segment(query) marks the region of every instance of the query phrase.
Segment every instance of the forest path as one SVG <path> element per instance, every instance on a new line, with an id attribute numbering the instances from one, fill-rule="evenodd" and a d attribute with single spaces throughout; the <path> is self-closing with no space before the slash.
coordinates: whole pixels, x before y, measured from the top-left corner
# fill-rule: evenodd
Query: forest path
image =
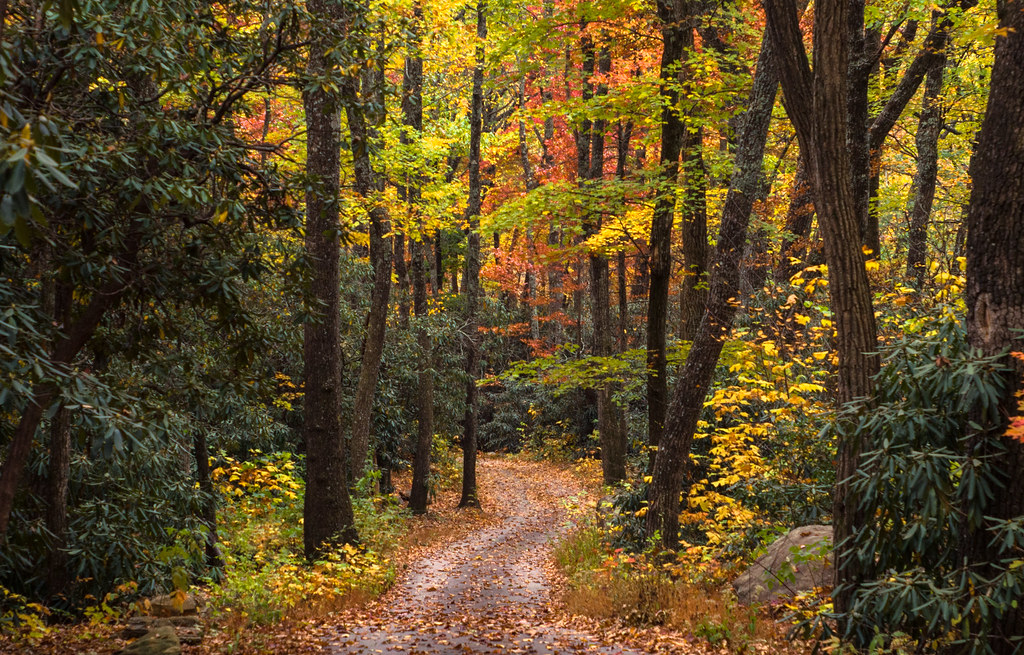
<path id="1" fill-rule="evenodd" d="M 633 653 L 638 651 L 604 643 L 598 638 L 558 624 L 552 601 L 557 577 L 551 569 L 551 549 L 555 540 L 570 528 L 564 501 L 582 492 L 582 487 L 547 464 L 518 461 L 505 458 L 484 458 L 479 461 L 478 475 L 481 501 L 486 513 L 498 516 L 491 527 L 473 532 L 412 562 L 393 588 L 378 601 L 350 617 L 332 638 L 330 652 L 340 655 L 360 653 L 588 653 Z"/>

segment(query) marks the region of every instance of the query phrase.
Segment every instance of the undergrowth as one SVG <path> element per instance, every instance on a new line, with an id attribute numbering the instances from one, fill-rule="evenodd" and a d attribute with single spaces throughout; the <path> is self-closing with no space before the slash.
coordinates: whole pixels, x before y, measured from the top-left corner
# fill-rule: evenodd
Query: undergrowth
<path id="1" fill-rule="evenodd" d="M 209 586 L 210 605 L 231 624 L 272 623 L 288 618 L 305 618 L 340 609 L 378 595 L 394 581 L 395 571 L 388 558 L 404 534 L 407 511 L 389 496 L 374 497 L 366 493 L 357 494 L 352 501 L 361 542 L 358 546 L 345 545 L 329 553 L 324 559 L 310 564 L 303 557 L 302 516 L 304 486 L 297 473 L 297 461 L 289 453 L 273 453 L 242 463 L 226 457 L 214 471 L 213 476 L 223 496 L 229 500 L 222 509 L 220 519 L 220 541 L 226 566 L 224 579 Z M 374 480 L 370 477 L 360 482 L 364 492 L 372 488 Z"/>
<path id="2" fill-rule="evenodd" d="M 565 607 L 570 613 L 598 619 L 613 619 L 632 626 L 661 626 L 693 636 L 736 653 L 751 652 L 754 645 L 780 638 L 780 631 L 771 620 L 760 617 L 756 609 L 740 605 L 732 593 L 723 590 L 717 568 L 706 567 L 704 573 L 685 579 L 672 574 L 678 569 L 678 562 L 662 562 L 650 552 L 635 554 L 610 546 L 608 534 L 598 525 L 592 523 L 576 530 L 558 544 L 555 550 L 556 561 L 570 584 L 564 598 Z"/>

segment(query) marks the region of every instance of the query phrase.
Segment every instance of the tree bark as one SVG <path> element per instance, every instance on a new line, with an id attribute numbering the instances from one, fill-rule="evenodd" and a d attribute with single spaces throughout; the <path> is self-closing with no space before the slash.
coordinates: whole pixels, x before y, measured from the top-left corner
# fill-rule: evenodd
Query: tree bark
<path id="1" fill-rule="evenodd" d="M 1024 148 L 1024 1 L 1004 0 L 998 3 L 999 27 L 1003 35 L 996 38 L 989 99 L 970 170 L 973 183 L 967 229 L 967 325 L 970 344 L 987 355 L 1024 350 L 1024 341 L 1019 330 L 1024 324 Z M 1002 437 L 1010 416 L 1017 414 L 1015 392 L 1024 381 L 1024 363 L 1004 356 L 1014 373 L 1007 377 L 1009 392 L 1000 411 L 1000 421 L 994 425 L 989 422 L 977 439 L 979 455 L 996 450 L 990 442 L 999 441 L 1005 451 L 986 465 L 995 466 L 1006 480 L 1006 487 L 992 497 L 983 516 L 994 519 L 1012 519 L 1024 514 L 1024 443 Z M 989 564 L 1014 556 L 1005 551 L 1000 540 L 993 539 L 992 523 L 988 520 L 968 538 L 967 562 L 983 569 Z M 996 654 L 1019 652 L 1024 627 L 1024 606 L 1008 609 L 1004 620 L 994 627 L 987 643 Z"/>
<path id="2" fill-rule="evenodd" d="M 413 473 L 410 496 L 410 509 L 416 514 L 426 513 L 429 500 L 429 479 L 434 417 L 433 407 L 434 403 L 432 349 L 430 335 L 424 323 L 428 314 L 426 283 L 427 258 L 429 250 L 425 242 L 422 221 L 417 232 L 422 236 L 411 242 L 413 294 L 413 310 L 417 319 L 416 334 L 419 349 L 417 427 L 417 437 L 414 446 Z M 418 140 L 422 129 L 422 106 L 423 64 L 421 50 L 423 5 L 418 0 L 414 5 L 410 53 L 406 58 L 403 79 L 403 123 L 414 131 Z M 419 180 L 407 180 L 408 199 L 410 210 L 418 203 L 420 198 Z M 414 217 L 410 215 L 410 224 Z"/>
<path id="3" fill-rule="evenodd" d="M 369 153 L 369 133 L 363 106 L 358 93 L 358 79 L 349 75 L 340 86 L 341 99 L 347 115 L 353 161 L 355 189 L 366 201 L 369 220 L 369 249 L 374 278 L 371 296 L 371 305 L 366 322 L 366 335 L 363 345 L 360 370 L 354 402 L 350 448 L 351 484 L 365 475 L 368 462 L 373 405 L 384 344 L 391 286 L 392 248 L 385 235 L 389 232 L 390 219 L 386 208 L 373 197 L 382 190 L 371 163 Z"/>
<path id="4" fill-rule="evenodd" d="M 675 192 L 679 171 L 679 160 L 686 129 L 678 109 L 679 96 L 678 83 L 686 53 L 693 45 L 692 7 L 684 0 L 657 0 L 657 9 L 664 44 L 660 67 L 662 110 L 661 117 L 660 182 L 652 219 L 649 249 L 649 261 L 647 327 L 647 367 L 646 392 L 648 404 L 648 443 L 655 457 L 664 426 L 667 394 L 667 368 L 665 352 L 669 286 L 671 271 L 671 234 L 675 208 Z"/>
<path id="5" fill-rule="evenodd" d="M 879 368 L 876 326 L 861 246 L 861 223 L 847 148 L 847 77 L 849 58 L 847 5 L 841 0 L 828 0 L 815 5 L 813 72 L 809 66 L 799 26 L 796 0 L 764 0 L 769 34 L 779 55 L 780 76 L 787 112 L 796 129 L 801 151 L 807 156 L 815 198 L 815 206 L 824 241 L 825 256 L 828 267 L 830 297 L 838 334 L 838 401 L 842 403 L 872 394 L 872 378 Z M 853 501 L 848 498 L 848 487 L 865 443 L 849 441 L 839 444 L 837 479 L 833 510 L 835 531 L 837 590 L 834 598 L 838 612 L 847 608 L 851 590 L 861 579 L 845 549 L 845 541 L 864 520 Z"/>
<path id="6" fill-rule="evenodd" d="M 614 401 L 614 385 L 606 381 L 598 390 L 598 423 L 604 484 L 609 485 L 615 484 L 625 479 L 626 436 L 622 430 L 622 422 L 619 418 L 620 409 Z M 610 268 L 607 256 L 601 253 L 591 253 L 588 257 L 589 262 L 594 354 L 601 357 L 608 357 L 613 354 L 614 346 L 610 306 Z M 602 180 L 605 157 L 605 140 L 606 120 L 599 118 L 592 121 L 589 143 L 584 140 L 584 147 L 589 149 L 589 170 L 582 174 L 581 186 L 595 185 Z M 606 46 L 602 46 L 597 53 L 597 73 L 605 77 L 611 70 L 611 56 Z M 588 237 L 601 230 L 601 219 L 592 214 L 584 218 L 585 231 Z M 594 98 L 605 98 L 608 93 L 608 86 L 602 82 L 597 85 L 594 94 Z M 585 80 L 585 84 L 589 86 L 592 82 Z"/>
<path id="7" fill-rule="evenodd" d="M 704 314 L 674 392 L 668 420 L 654 465 L 645 527 L 648 537 L 657 537 L 664 548 L 674 550 L 678 545 L 678 521 L 680 492 L 697 423 L 723 346 L 738 306 L 736 297 L 750 216 L 761 184 L 764 150 L 778 86 L 778 77 L 772 43 L 766 34 L 760 50 L 753 86 L 737 147 L 733 174 L 723 210 L 720 230 L 709 281 L 710 291 Z"/>
<path id="8" fill-rule="evenodd" d="M 918 289 L 923 288 L 926 272 L 927 230 L 935 192 L 938 168 L 938 143 L 944 119 L 940 97 L 947 57 L 946 58 L 944 38 L 939 62 L 927 72 L 918 129 L 915 139 L 917 150 L 916 172 L 912 188 L 914 192 L 910 205 L 910 224 L 906 272 L 908 278 L 912 279 Z M 934 12 L 933 23 L 941 20 L 939 12 Z"/>
<path id="9" fill-rule="evenodd" d="M 479 374 L 479 319 L 477 314 L 479 301 L 480 246 L 479 219 L 482 205 L 481 162 L 481 140 L 483 125 L 483 82 L 485 59 L 485 44 L 487 36 L 487 0 L 477 0 L 477 40 L 471 104 L 469 168 L 469 194 L 466 213 L 469 222 L 463 291 L 466 298 L 466 340 L 467 354 L 466 369 L 468 377 L 462 442 L 463 458 L 463 482 L 459 507 L 479 507 L 480 503 L 477 491 L 476 472 L 476 459 L 478 443 L 477 427 L 477 405 L 478 395 L 476 381 Z"/>
<path id="10" fill-rule="evenodd" d="M 680 282 L 680 323 L 679 338 L 688 341 L 693 340 L 704 312 L 708 294 L 707 266 L 708 248 L 706 196 L 707 182 L 703 156 L 703 129 L 699 128 L 694 132 L 685 134 L 683 148 L 685 186 L 682 228 L 682 274 Z"/>
<path id="11" fill-rule="evenodd" d="M 303 97 L 307 126 L 307 174 L 317 182 L 306 193 L 305 247 L 312 264 L 311 295 L 323 313 L 316 320 L 308 319 L 304 325 L 304 429 L 307 476 L 304 500 L 304 552 L 308 559 L 316 559 L 337 542 L 351 542 L 357 539 L 352 508 L 346 483 L 342 428 L 340 414 L 341 385 L 339 340 L 340 336 L 339 258 L 340 254 L 338 207 L 340 188 L 340 113 L 337 94 L 319 86 L 304 91 Z M 327 52 L 340 32 L 344 14 L 340 4 L 326 0 L 309 0 L 309 11 L 322 22 L 310 50 L 307 72 L 312 78 L 329 74 Z"/>
<path id="12" fill-rule="evenodd" d="M 199 487 L 205 496 L 201 511 L 201 517 L 208 531 L 204 547 L 207 565 L 212 568 L 222 569 L 225 565 L 218 543 L 216 506 L 216 495 L 210 473 L 209 451 L 206 433 L 201 429 L 197 429 L 194 434 L 193 447 L 196 466 L 196 476 Z"/>
<path id="13" fill-rule="evenodd" d="M 86 306 L 55 340 L 49 362 L 54 368 L 63 369 L 69 365 L 92 337 L 109 310 L 117 306 L 131 286 L 141 244 L 141 234 L 132 227 L 126 240 L 124 253 L 118 259 L 122 268 L 103 286 L 96 290 Z M 7 454 L 0 469 L 0 545 L 6 543 L 7 532 L 16 492 L 31 450 L 32 443 L 45 411 L 60 392 L 53 382 L 44 382 L 33 386 L 30 400 L 20 419 L 8 446 Z"/>

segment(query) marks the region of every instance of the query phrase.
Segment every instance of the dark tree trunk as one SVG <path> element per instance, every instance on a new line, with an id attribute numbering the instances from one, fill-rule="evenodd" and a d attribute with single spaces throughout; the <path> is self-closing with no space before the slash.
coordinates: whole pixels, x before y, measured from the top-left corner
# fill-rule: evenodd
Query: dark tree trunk
<path id="1" fill-rule="evenodd" d="M 707 182 L 703 156 L 703 129 L 699 128 L 694 132 L 685 134 L 683 148 L 685 185 L 682 230 L 682 271 L 679 296 L 680 306 L 680 322 L 679 339 L 692 341 L 697 332 L 698 326 L 703 315 L 708 295 L 707 264 L 708 252 L 706 194 Z"/>
<path id="2" fill-rule="evenodd" d="M 304 438 L 306 450 L 307 477 L 304 504 L 304 551 L 307 558 L 315 559 L 338 541 L 349 542 L 357 539 L 352 508 L 346 483 L 343 441 L 340 413 L 341 388 L 339 337 L 339 262 L 340 252 L 338 211 L 340 163 L 340 114 L 337 95 L 318 86 L 303 93 L 307 125 L 307 173 L 316 183 L 306 193 L 305 247 L 313 267 L 310 292 L 322 315 L 304 324 Z M 311 45 L 307 71 L 312 76 L 327 74 L 326 52 L 339 32 L 344 15 L 339 4 L 323 0 L 310 0 L 309 10 L 321 23 L 317 38 Z"/>
<path id="3" fill-rule="evenodd" d="M 407 329 L 409 324 L 410 308 L 409 303 L 410 278 L 405 254 L 407 238 L 404 232 L 396 230 L 392 238 L 393 242 L 393 256 L 396 281 L 396 286 L 400 323 L 403 328 Z M 400 190 L 407 203 L 411 201 L 408 187 Z"/>
<path id="4" fill-rule="evenodd" d="M 830 0 L 815 5 L 813 71 L 809 66 L 798 21 L 796 0 L 764 0 L 768 30 L 779 57 L 780 75 L 787 111 L 794 124 L 802 152 L 807 156 L 815 198 L 816 211 L 823 236 L 832 310 L 836 318 L 838 359 L 838 399 L 841 403 L 871 395 L 873 377 L 879 368 L 876 326 L 862 251 L 861 218 L 854 192 L 847 141 L 847 80 L 849 51 L 846 2 Z M 845 541 L 864 520 L 848 493 L 849 483 L 858 463 L 864 443 L 850 441 L 839 444 L 837 482 L 833 497 L 838 591 L 834 597 L 837 610 L 844 611 L 848 606 L 850 591 L 861 579 L 845 549 Z"/>
<path id="5" fill-rule="evenodd" d="M 68 366 L 92 337 L 109 310 L 118 305 L 132 283 L 134 270 L 137 264 L 141 238 L 139 232 L 133 228 L 129 233 L 122 256 L 118 258 L 122 268 L 114 276 L 95 292 L 86 307 L 67 325 L 62 334 L 55 339 L 50 362 L 56 369 Z M 45 411 L 59 394 L 59 389 L 50 381 L 33 386 L 29 403 L 21 416 L 8 445 L 6 456 L 0 469 L 0 544 L 5 543 L 15 496 L 22 474 L 31 451 L 32 443 Z"/>
<path id="6" fill-rule="evenodd" d="M 613 399 L 613 384 L 605 383 L 598 390 L 598 423 L 604 484 L 609 485 L 615 484 L 625 479 L 626 437 L 622 430 L 622 422 L 619 418 L 620 411 Z M 610 307 L 610 269 L 607 255 L 592 252 L 588 257 L 589 262 L 594 354 L 601 357 L 612 356 L 614 347 Z M 586 162 L 589 168 L 581 171 L 581 186 L 597 184 L 602 180 L 605 156 L 605 135 L 606 123 L 604 119 L 596 119 L 589 127 L 589 139 L 581 139 L 582 147 L 589 151 L 589 155 L 579 157 L 581 163 Z M 604 77 L 611 71 L 611 56 L 606 47 L 601 47 L 597 56 L 597 72 Z M 601 220 L 591 215 L 584 218 L 584 225 L 587 236 L 595 235 L 601 228 Z M 593 95 L 597 98 L 606 97 L 608 92 L 607 84 L 599 83 Z M 586 37 L 584 43 L 584 58 L 593 58 L 592 46 L 588 49 Z M 589 78 L 583 84 L 590 86 Z"/>
<path id="7" fill-rule="evenodd" d="M 438 296 L 443 291 L 444 279 L 442 242 L 442 232 L 436 229 L 433 241 L 434 248 L 433 257 L 432 275 L 433 283 L 433 292 L 434 296 Z"/>
<path id="8" fill-rule="evenodd" d="M 414 456 L 412 480 L 409 507 L 416 514 L 426 513 L 429 500 L 429 477 L 434 425 L 434 403 L 432 349 L 429 333 L 424 323 L 428 314 L 426 283 L 429 250 L 423 236 L 422 221 L 417 232 L 422 237 L 411 242 L 411 266 L 413 290 L 413 310 L 417 319 L 416 334 L 419 351 L 418 381 L 417 434 L 413 450 Z M 421 138 L 422 116 L 423 61 L 420 53 L 422 34 L 422 5 L 417 1 L 414 5 L 410 52 L 405 61 L 403 80 L 403 123 L 413 131 L 416 139 Z M 407 179 L 409 208 L 413 208 L 420 200 L 420 179 Z M 418 212 L 410 212 L 409 220 L 410 224 L 419 216 Z M 408 142 L 413 135 L 402 137 Z"/>
<path id="9" fill-rule="evenodd" d="M 50 429 L 46 516 L 47 530 L 52 534 L 47 561 L 46 589 L 49 597 L 57 597 L 65 591 L 70 580 L 70 573 L 67 567 L 67 534 L 68 528 L 67 509 L 70 475 L 71 444 L 70 423 L 70 414 L 62 406 L 51 419 Z"/>
<path id="10" fill-rule="evenodd" d="M 370 201 L 373 195 L 381 189 L 369 157 L 370 136 L 362 102 L 359 97 L 357 79 L 348 76 L 341 85 L 341 99 L 347 115 L 353 161 L 355 190 L 368 201 L 370 260 L 374 277 L 370 309 L 366 323 L 366 335 L 363 345 L 359 378 L 354 399 L 350 448 L 351 484 L 365 474 L 369 456 L 373 405 L 384 344 L 391 286 L 392 248 L 385 237 L 389 230 L 389 216 L 386 209 L 379 203 Z"/>
<path id="11" fill-rule="evenodd" d="M 410 507 L 414 513 L 426 513 L 429 499 L 429 489 L 430 457 L 433 438 L 434 400 L 432 362 L 432 349 L 429 334 L 425 326 L 419 325 L 417 329 L 417 339 L 420 351 L 420 365 L 418 373 L 418 416 L 417 437 L 414 455 L 413 477 L 410 498 Z M 422 242 L 414 242 L 412 268 L 414 287 L 414 309 L 416 317 L 422 321 L 427 318 L 427 303 L 425 277 L 425 248 Z"/>
<path id="12" fill-rule="evenodd" d="M 678 521 L 680 492 L 694 432 L 724 343 L 728 335 L 737 306 L 736 297 L 750 216 L 761 181 L 764 150 L 778 86 L 772 43 L 766 35 L 761 47 L 754 82 L 736 151 L 734 171 L 723 210 L 720 231 L 710 275 L 710 291 L 705 312 L 673 394 L 668 420 L 654 464 L 649 496 L 650 506 L 645 525 L 647 536 L 659 535 L 662 547 L 673 550 L 678 547 Z"/>
<path id="13" fill-rule="evenodd" d="M 1024 350 L 1024 340 L 1019 330 L 1024 324 L 1024 153 L 1024 1 L 1004 0 L 998 4 L 999 26 L 1005 35 L 996 38 L 988 105 L 970 171 L 973 182 L 967 228 L 967 325 L 970 344 L 988 355 Z M 989 443 L 999 440 L 1006 451 L 990 462 L 1005 476 L 1007 486 L 991 498 L 984 516 L 996 520 L 1011 520 L 1024 514 L 1024 442 L 1002 437 L 1009 418 L 1018 412 L 1013 391 L 1020 389 L 1024 373 L 1024 363 L 1004 356 L 1014 373 L 1007 378 L 1010 392 L 1000 412 L 1000 421 L 978 436 L 980 454 L 995 450 Z M 1001 539 L 994 538 L 995 523 L 989 520 L 969 538 L 966 559 L 983 570 L 989 564 L 1020 555 L 1004 549 Z M 998 655 L 1019 652 L 1024 628 L 1024 604 L 1008 610 L 1005 619 L 994 627 L 987 645 Z"/>
<path id="14" fill-rule="evenodd" d="M 203 522 L 208 530 L 204 547 L 207 565 L 212 568 L 222 569 L 225 565 L 221 552 L 218 546 L 216 503 L 216 494 L 210 474 L 209 450 L 206 433 L 201 429 L 197 429 L 194 434 L 193 443 L 193 452 L 196 464 L 196 477 L 199 488 L 205 496 L 202 507 L 202 516 Z"/>
<path id="15" fill-rule="evenodd" d="M 663 101 L 661 120 L 660 182 L 652 219 L 649 249 L 649 262 L 647 328 L 647 369 L 646 392 L 648 404 L 648 446 L 658 448 L 664 425 L 667 395 L 667 368 L 665 351 L 669 288 L 671 273 L 671 234 L 675 208 L 675 192 L 679 170 L 679 160 L 685 134 L 685 127 L 677 108 L 679 100 L 679 79 L 687 50 L 694 46 L 691 5 L 681 0 L 657 0 L 657 8 L 664 45 L 660 66 L 661 94 Z"/>
<path id="16" fill-rule="evenodd" d="M 778 284 L 785 284 L 799 270 L 806 264 L 807 239 L 809 237 L 814 215 L 814 196 L 805 157 L 802 153 L 798 160 L 785 221 L 785 233 L 780 250 L 779 262 L 774 275 Z"/>
<path id="17" fill-rule="evenodd" d="M 486 16 L 487 10 L 486 0 L 477 0 L 477 40 L 471 104 L 469 168 L 469 194 L 466 213 L 469 222 L 463 291 L 466 298 L 466 336 L 467 354 L 466 369 L 468 376 L 466 392 L 466 409 L 463 424 L 462 448 L 463 452 L 463 481 L 459 507 L 480 507 L 476 478 L 476 460 L 478 443 L 477 428 L 477 405 L 478 395 L 476 381 L 479 374 L 479 319 L 477 314 L 479 301 L 480 244 L 479 219 L 482 205 L 481 162 L 481 140 L 483 125 L 483 84 L 487 30 Z"/>
<path id="18" fill-rule="evenodd" d="M 915 139 L 917 150 L 917 167 L 912 189 L 914 193 L 911 203 L 906 274 L 916 285 L 919 290 L 923 287 L 926 273 L 927 230 L 935 192 L 938 168 L 938 143 L 944 119 L 942 105 L 940 98 L 946 62 L 944 43 L 940 61 L 927 72 L 918 129 Z M 936 11 L 932 21 L 936 22 L 943 20 Z"/>
<path id="19" fill-rule="evenodd" d="M 70 415 L 62 403 L 50 422 L 49 457 L 47 476 L 46 525 L 52 536 L 47 561 L 47 575 L 46 582 L 47 592 L 50 597 L 56 597 L 64 593 L 71 579 L 67 565 L 68 501 L 72 447 Z M 52 314 L 55 324 L 63 327 L 69 323 L 73 299 L 70 285 L 57 281 L 54 286 Z"/>

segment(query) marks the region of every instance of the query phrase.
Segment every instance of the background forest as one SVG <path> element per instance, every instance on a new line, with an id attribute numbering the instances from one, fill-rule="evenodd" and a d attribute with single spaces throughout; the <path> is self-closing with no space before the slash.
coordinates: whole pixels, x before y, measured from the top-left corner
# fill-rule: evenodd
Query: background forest
<path id="1" fill-rule="evenodd" d="M 576 590 L 611 585 L 608 566 L 642 586 L 717 589 L 781 533 L 805 524 L 833 524 L 837 586 L 772 610 L 811 635 L 861 648 L 1010 653 L 1024 636 L 1024 432 L 1018 402 L 1024 355 L 1024 12 L 1019 0 L 804 1 L 360 0 L 0 0 L 0 629 L 35 640 L 61 621 L 114 619 L 141 596 L 203 588 L 217 607 L 256 623 L 276 621 L 301 607 L 333 608 L 388 588 L 409 513 L 425 513 L 438 492 L 459 487 L 461 506 L 477 506 L 477 451 L 576 463 L 607 486 L 615 508 L 601 524 L 588 522 L 562 546 Z M 656 608 L 628 619 L 659 622 Z"/>

